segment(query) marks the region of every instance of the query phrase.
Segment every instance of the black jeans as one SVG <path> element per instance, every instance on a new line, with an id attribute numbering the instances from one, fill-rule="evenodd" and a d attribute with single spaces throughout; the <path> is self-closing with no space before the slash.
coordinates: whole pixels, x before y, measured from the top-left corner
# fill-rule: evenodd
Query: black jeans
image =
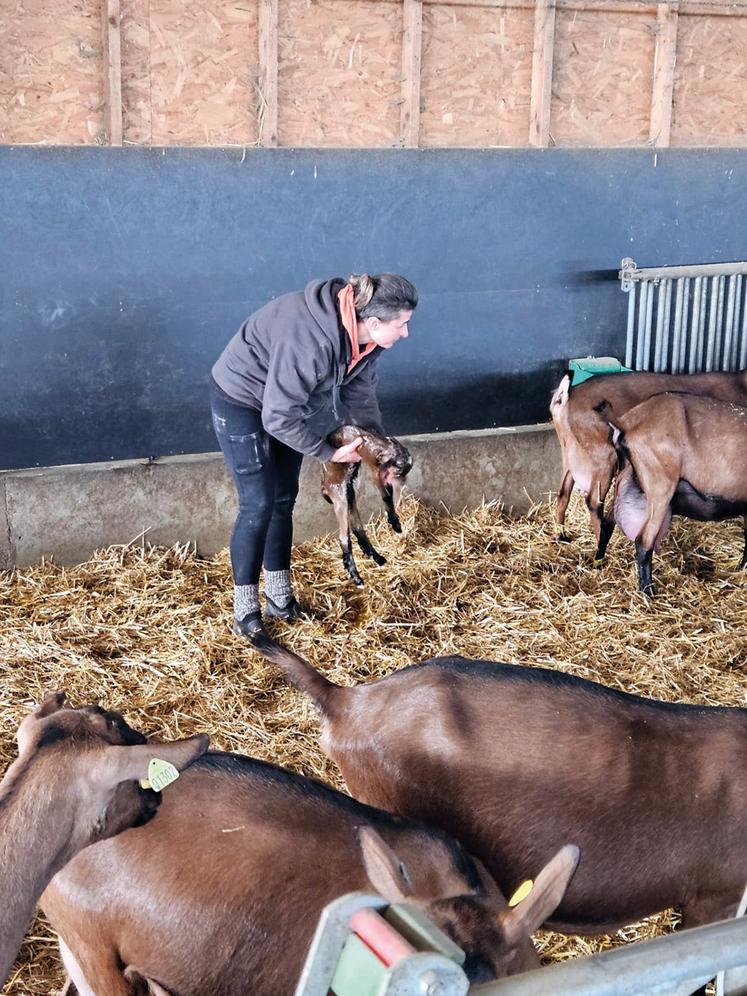
<path id="1" fill-rule="evenodd" d="M 235 482 L 240 506 L 229 543 L 234 585 L 257 585 L 262 564 L 270 571 L 288 570 L 290 566 L 292 539 L 292 515 L 298 489 L 302 455 L 268 434 L 262 426 L 261 412 L 228 401 L 211 381 L 210 396 L 213 426 L 221 449 Z"/>

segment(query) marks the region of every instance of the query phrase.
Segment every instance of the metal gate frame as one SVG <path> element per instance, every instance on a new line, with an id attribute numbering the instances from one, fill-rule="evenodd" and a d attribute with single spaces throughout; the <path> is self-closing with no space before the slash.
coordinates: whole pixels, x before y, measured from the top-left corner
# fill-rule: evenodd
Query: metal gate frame
<path id="1" fill-rule="evenodd" d="M 686 373 L 741 370 L 747 367 L 747 262 L 683 266 L 670 266 L 639 269 L 632 258 L 623 258 L 620 271 L 621 289 L 629 294 L 625 366 L 633 369 L 673 373 Z"/>

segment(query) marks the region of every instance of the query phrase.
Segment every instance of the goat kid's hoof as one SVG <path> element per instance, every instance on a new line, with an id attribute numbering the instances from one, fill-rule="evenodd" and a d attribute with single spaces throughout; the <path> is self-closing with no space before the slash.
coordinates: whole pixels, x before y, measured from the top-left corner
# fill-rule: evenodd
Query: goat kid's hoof
<path id="1" fill-rule="evenodd" d="M 386 558 L 377 552 L 373 551 L 375 552 L 371 555 L 373 560 L 377 566 L 384 566 L 387 562 Z"/>
<path id="2" fill-rule="evenodd" d="M 656 596 L 656 589 L 653 584 L 649 584 L 640 588 L 641 593 L 645 596 L 649 598 Z"/>
<path id="3" fill-rule="evenodd" d="M 402 526 L 399 518 L 389 519 L 392 530 L 397 533 L 401 535 L 402 531 Z"/>
<path id="4" fill-rule="evenodd" d="M 563 527 L 553 526 L 553 538 L 554 542 L 559 543 L 571 543 L 571 538 L 565 531 Z"/>
<path id="5" fill-rule="evenodd" d="M 595 557 L 592 562 L 592 567 L 595 569 L 600 569 L 604 566 L 605 562 L 605 557 Z"/>

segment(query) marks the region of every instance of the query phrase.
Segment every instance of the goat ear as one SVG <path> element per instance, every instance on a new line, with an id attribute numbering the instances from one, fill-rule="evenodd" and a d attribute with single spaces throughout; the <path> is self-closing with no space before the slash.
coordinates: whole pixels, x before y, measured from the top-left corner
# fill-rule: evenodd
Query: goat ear
<path id="1" fill-rule="evenodd" d="M 517 906 L 501 916 L 504 936 L 509 943 L 517 943 L 523 938 L 533 933 L 550 916 L 560 903 L 578 863 L 580 852 L 577 846 L 569 844 L 564 846 L 545 866 L 534 881 L 531 891 Z"/>
<path id="2" fill-rule="evenodd" d="M 376 831 L 369 827 L 360 827 L 358 831 L 364 866 L 369 879 L 375 890 L 390 902 L 400 902 L 412 895 L 412 887 L 406 867 L 399 859 L 395 853 Z"/>
<path id="3" fill-rule="evenodd" d="M 113 786 L 121 781 L 146 779 L 148 775 L 148 765 L 154 757 L 168 762 L 181 772 L 205 752 L 210 744 L 207 734 L 198 734 L 186 739 L 169 743 L 152 743 L 134 746 L 112 746 L 105 749 L 102 756 L 103 779 Z"/>
<path id="4" fill-rule="evenodd" d="M 50 715 L 62 709 L 65 702 L 66 696 L 65 691 L 59 691 L 46 694 L 41 704 L 34 713 L 35 718 L 40 719 Z"/>

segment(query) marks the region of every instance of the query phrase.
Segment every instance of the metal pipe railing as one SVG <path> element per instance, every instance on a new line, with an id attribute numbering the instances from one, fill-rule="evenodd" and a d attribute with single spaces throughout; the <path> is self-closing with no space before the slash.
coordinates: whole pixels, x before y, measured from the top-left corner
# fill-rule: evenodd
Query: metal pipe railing
<path id="1" fill-rule="evenodd" d="M 620 275 L 622 289 L 629 293 L 625 362 L 632 369 L 675 373 L 743 369 L 747 364 L 747 282 L 743 278 L 747 271 L 747 262 L 723 264 L 646 268 L 638 269 L 632 258 L 622 260 Z"/>
<path id="2" fill-rule="evenodd" d="M 721 972 L 747 965 L 747 919 L 740 917 L 680 932 L 584 958 L 550 966 L 492 983 L 470 987 L 469 996 L 612 996 L 659 996 L 692 992 Z"/>

